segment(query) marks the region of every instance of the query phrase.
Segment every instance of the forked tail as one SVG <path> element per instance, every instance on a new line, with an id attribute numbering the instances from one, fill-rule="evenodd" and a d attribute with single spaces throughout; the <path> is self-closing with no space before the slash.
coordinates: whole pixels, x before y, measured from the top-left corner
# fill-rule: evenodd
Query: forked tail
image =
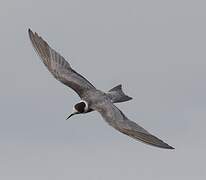
<path id="1" fill-rule="evenodd" d="M 109 90 L 107 94 L 113 103 L 118 103 L 128 101 L 132 99 L 132 98 L 126 95 L 122 90 L 122 86 L 121 84 L 117 86 L 116 86 L 113 88 Z"/>

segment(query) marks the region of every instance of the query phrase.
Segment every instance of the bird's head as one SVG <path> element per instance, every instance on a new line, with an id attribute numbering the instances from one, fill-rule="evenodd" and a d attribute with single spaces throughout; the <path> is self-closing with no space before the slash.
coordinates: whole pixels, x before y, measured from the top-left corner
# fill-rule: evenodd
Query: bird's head
<path id="1" fill-rule="evenodd" d="M 70 114 L 70 116 L 66 119 L 68 119 L 72 116 L 78 114 L 84 113 L 88 112 L 88 105 L 86 101 L 80 101 L 79 103 L 75 104 L 73 108 L 74 110 L 72 114 Z"/>

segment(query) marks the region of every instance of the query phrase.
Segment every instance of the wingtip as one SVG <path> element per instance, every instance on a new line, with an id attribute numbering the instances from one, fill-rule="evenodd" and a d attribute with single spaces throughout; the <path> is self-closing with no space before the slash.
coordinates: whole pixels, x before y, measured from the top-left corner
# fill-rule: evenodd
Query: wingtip
<path id="1" fill-rule="evenodd" d="M 28 29 L 28 33 L 30 38 L 31 38 L 33 33 L 31 29 L 29 27 Z"/>
<path id="2" fill-rule="evenodd" d="M 167 145 L 162 148 L 174 150 L 175 148 L 167 144 Z"/>
<path id="3" fill-rule="evenodd" d="M 128 98 L 128 100 L 132 100 L 133 98 L 129 96 L 127 96 Z"/>
<path id="4" fill-rule="evenodd" d="M 32 31 L 29 27 L 28 30 L 29 35 Z"/>
<path id="5" fill-rule="evenodd" d="M 174 150 L 175 148 L 171 146 L 170 145 L 169 149 Z"/>

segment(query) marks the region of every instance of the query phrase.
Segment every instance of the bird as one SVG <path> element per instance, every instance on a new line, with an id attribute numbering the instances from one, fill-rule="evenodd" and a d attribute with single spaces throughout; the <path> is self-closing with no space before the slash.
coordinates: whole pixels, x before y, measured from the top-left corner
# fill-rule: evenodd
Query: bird
<path id="1" fill-rule="evenodd" d="M 135 122 L 131 120 L 114 104 L 131 100 L 132 98 L 124 93 L 122 89 L 122 84 L 118 85 L 106 92 L 99 90 L 91 84 L 88 80 L 73 69 L 70 64 L 66 61 L 64 57 L 62 56 L 56 51 L 40 36 L 35 32 L 28 28 L 29 37 L 34 49 L 37 53 L 44 64 L 53 76 L 62 83 L 75 91 L 81 99 L 78 103 L 74 105 L 72 114 L 68 116 L 67 120 L 68 119 L 75 115 L 80 114 L 85 114 L 93 111 L 97 111 L 110 126 L 122 133 L 134 139 L 153 146 L 165 149 L 174 149 L 174 148 L 155 136 L 150 133 L 142 127 Z"/>

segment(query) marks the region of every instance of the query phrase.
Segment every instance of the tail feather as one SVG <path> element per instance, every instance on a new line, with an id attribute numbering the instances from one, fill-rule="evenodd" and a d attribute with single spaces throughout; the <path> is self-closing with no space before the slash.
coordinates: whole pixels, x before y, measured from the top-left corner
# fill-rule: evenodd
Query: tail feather
<path id="1" fill-rule="evenodd" d="M 116 86 L 108 91 L 107 95 L 108 95 L 113 103 L 116 103 L 128 101 L 132 99 L 132 98 L 128 96 L 124 93 L 122 89 L 122 85 L 121 84 L 117 86 Z"/>

